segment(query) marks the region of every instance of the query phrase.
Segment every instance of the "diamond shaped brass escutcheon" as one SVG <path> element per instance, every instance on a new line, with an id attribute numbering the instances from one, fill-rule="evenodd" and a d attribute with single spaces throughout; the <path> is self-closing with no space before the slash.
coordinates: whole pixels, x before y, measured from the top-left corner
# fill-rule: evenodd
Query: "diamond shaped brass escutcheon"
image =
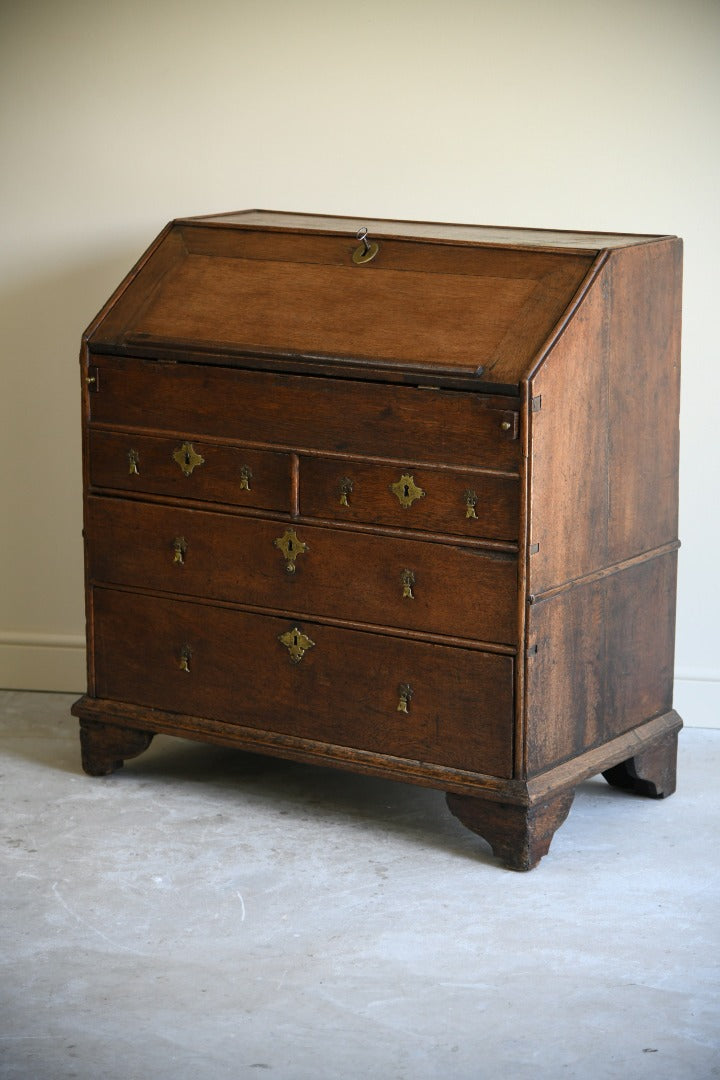
<path id="1" fill-rule="evenodd" d="M 308 545 L 301 541 L 293 528 L 288 528 L 282 536 L 277 538 L 273 541 L 274 545 L 281 551 L 286 561 L 286 571 L 289 573 L 295 573 L 295 561 L 298 555 L 302 554 L 308 550 Z"/>
<path id="2" fill-rule="evenodd" d="M 182 445 L 173 452 L 173 459 L 179 466 L 185 476 L 190 476 L 195 468 L 203 464 L 205 459 L 195 451 L 192 443 L 185 441 Z"/>
<path id="3" fill-rule="evenodd" d="M 278 640 L 287 648 L 290 655 L 291 662 L 295 663 L 299 663 L 306 652 L 316 644 L 303 632 L 297 626 L 279 636 Z"/>
<path id="4" fill-rule="evenodd" d="M 405 508 L 409 508 L 413 502 L 425 496 L 425 491 L 416 484 L 412 475 L 404 472 L 396 483 L 390 485 L 390 490 L 396 495 L 401 505 Z"/>

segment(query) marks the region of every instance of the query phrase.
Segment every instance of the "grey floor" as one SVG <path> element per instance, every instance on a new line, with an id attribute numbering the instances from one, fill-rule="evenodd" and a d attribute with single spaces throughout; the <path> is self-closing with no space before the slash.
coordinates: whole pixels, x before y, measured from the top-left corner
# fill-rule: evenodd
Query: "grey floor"
<path id="1" fill-rule="evenodd" d="M 112 778 L 94 779 L 82 775 L 69 695 L 0 692 L 1 851 L 0 1077 L 27 1080 L 219 1080 L 265 1076 L 283 1080 L 517 1080 L 621 1078 L 664 1080 L 720 1077 L 720 876 L 718 861 L 720 731 L 684 730 L 681 741 L 678 793 L 659 803 L 613 791 L 599 778 L 584 784 L 546 859 L 529 875 L 500 870 L 483 843 L 450 816 L 438 792 L 163 738 Z"/>

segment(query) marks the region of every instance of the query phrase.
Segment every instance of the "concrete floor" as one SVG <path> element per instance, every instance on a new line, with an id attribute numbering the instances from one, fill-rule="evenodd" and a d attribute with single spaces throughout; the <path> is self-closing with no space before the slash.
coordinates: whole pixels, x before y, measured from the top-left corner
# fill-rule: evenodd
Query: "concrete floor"
<path id="1" fill-rule="evenodd" d="M 660 802 L 624 795 L 597 778 L 584 784 L 547 857 L 528 875 L 500 869 L 484 844 L 449 815 L 442 793 L 163 738 L 112 778 L 94 779 L 82 775 L 69 695 L 0 692 L 0 772 L 2 776 L 0 1075 L 4 1080 L 219 1080 L 267 1076 L 282 1080 L 536 1080 L 547 1078 L 688 1080 L 720 1077 L 720 874 L 718 863 L 720 731 L 686 730 L 682 733 L 678 793 Z"/>

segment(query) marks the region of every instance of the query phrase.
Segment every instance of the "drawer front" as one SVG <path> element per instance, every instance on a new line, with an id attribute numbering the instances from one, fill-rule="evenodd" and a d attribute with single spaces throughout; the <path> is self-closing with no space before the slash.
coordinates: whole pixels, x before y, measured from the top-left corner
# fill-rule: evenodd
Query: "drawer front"
<path id="1" fill-rule="evenodd" d="M 407 456 L 408 460 L 494 468 L 517 472 L 519 460 L 518 411 L 500 408 L 492 397 L 455 391 L 429 391 L 416 388 L 313 377 L 265 374 L 206 365 L 173 364 L 105 356 L 92 358 L 97 370 L 95 392 L 89 394 L 91 422 L 143 429 L 158 428 L 159 417 L 165 431 L 254 443 L 272 443 L 292 450 L 310 449 L 371 456 Z"/>
<path id="2" fill-rule="evenodd" d="M 90 498 L 86 523 L 91 580 L 133 586 L 275 610 L 296 612 L 511 645 L 516 639 L 517 560 L 512 556 L 463 547 L 285 522 L 146 504 L 114 499 Z"/>
<path id="3" fill-rule="evenodd" d="M 254 508 L 290 512 L 290 455 L 204 442 L 195 438 L 183 439 L 92 430 L 90 434 L 90 484 L 94 487 L 232 504 Z"/>
<path id="4" fill-rule="evenodd" d="M 504 777 L 512 775 L 513 662 L 510 657 L 422 643 L 303 622 L 211 607 L 199 604 L 95 588 L 93 596 L 97 696 L 325 742 Z M 289 645 L 296 636 L 304 652 L 294 661 Z"/>
<path id="5" fill-rule="evenodd" d="M 516 478 L 415 466 L 378 465 L 324 458 L 303 458 L 300 469 L 300 510 L 303 515 L 469 536 L 481 539 L 516 541 L 518 537 L 519 501 L 519 482 Z"/>

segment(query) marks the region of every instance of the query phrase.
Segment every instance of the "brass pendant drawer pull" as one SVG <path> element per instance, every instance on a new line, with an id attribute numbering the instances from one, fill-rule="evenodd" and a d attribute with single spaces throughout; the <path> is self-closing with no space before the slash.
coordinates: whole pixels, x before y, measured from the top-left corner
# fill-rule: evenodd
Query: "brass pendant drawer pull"
<path id="1" fill-rule="evenodd" d="M 408 569 L 404 569 L 401 574 L 402 594 L 402 598 L 412 600 L 415 598 L 412 590 L 415 583 L 415 576 L 412 570 Z"/>
<path id="2" fill-rule="evenodd" d="M 290 659 L 292 663 L 299 663 L 307 651 L 316 644 L 297 626 L 279 636 L 278 640 L 288 649 Z"/>
<path id="3" fill-rule="evenodd" d="M 173 564 L 181 566 L 185 564 L 185 556 L 188 546 L 186 539 L 183 537 L 176 537 L 173 542 Z"/>
<path id="4" fill-rule="evenodd" d="M 353 481 L 347 477 L 343 477 L 339 483 L 339 488 L 340 494 L 339 505 L 343 507 L 350 507 L 348 496 L 352 493 L 353 487 Z"/>
<path id="5" fill-rule="evenodd" d="M 205 459 L 195 451 L 191 442 L 186 441 L 172 453 L 173 459 L 179 466 L 186 477 L 191 475 L 194 469 L 204 463 Z"/>
<path id="6" fill-rule="evenodd" d="M 192 655 L 192 650 L 190 646 L 186 644 L 181 648 L 178 663 L 179 669 L 187 673 L 190 673 L 190 662 Z"/>
<path id="7" fill-rule="evenodd" d="M 409 508 L 413 502 L 421 498 L 425 497 L 425 491 L 416 484 L 412 475 L 404 472 L 396 483 L 390 485 L 390 490 L 394 493 L 403 508 Z"/>
<path id="8" fill-rule="evenodd" d="M 288 528 L 281 537 L 276 538 L 273 542 L 276 547 L 281 551 L 286 561 L 286 572 L 290 574 L 294 573 L 296 569 L 295 561 L 299 555 L 305 553 L 308 549 L 308 545 L 301 541 L 293 528 Z"/>
<path id="9" fill-rule="evenodd" d="M 399 685 L 398 689 L 399 699 L 396 711 L 407 714 L 409 713 L 409 708 L 413 693 L 412 687 L 407 682 Z"/>
<path id="10" fill-rule="evenodd" d="M 250 480 L 252 480 L 252 471 L 248 465 L 243 465 L 240 470 L 240 475 L 241 479 L 239 489 L 240 490 L 250 491 Z"/>
<path id="11" fill-rule="evenodd" d="M 473 519 L 477 520 L 477 514 L 475 510 L 478 501 L 476 492 L 473 490 L 466 490 L 464 494 L 466 510 L 466 519 Z"/>
<path id="12" fill-rule="evenodd" d="M 127 454 L 129 465 L 129 475 L 139 475 L 139 452 L 135 449 L 130 449 Z"/>

